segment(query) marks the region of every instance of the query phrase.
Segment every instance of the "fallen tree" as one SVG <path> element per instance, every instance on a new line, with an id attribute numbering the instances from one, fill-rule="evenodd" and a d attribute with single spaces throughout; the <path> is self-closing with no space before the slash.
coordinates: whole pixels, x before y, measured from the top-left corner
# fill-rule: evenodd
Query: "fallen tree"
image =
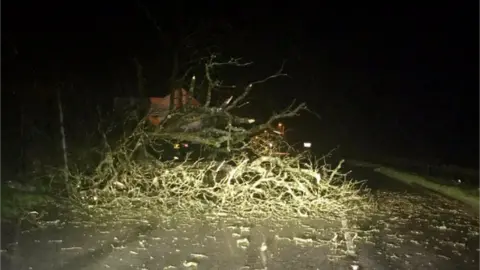
<path id="1" fill-rule="evenodd" d="M 189 100 L 179 109 L 175 106 L 171 106 L 167 114 L 164 112 L 149 112 L 163 115 L 163 119 L 160 125 L 153 131 L 148 134 L 150 137 L 167 140 L 178 140 L 196 143 L 217 148 L 226 148 L 229 152 L 232 146 L 240 144 L 251 137 L 265 130 L 274 128 L 274 123 L 281 119 L 294 117 L 298 115 L 300 111 L 307 110 L 306 104 L 302 103 L 295 106 L 293 103 L 281 112 L 273 115 L 265 123 L 258 123 L 255 118 L 243 117 L 235 114 L 235 109 L 244 105 L 244 100 L 251 92 L 255 86 L 274 78 L 287 75 L 283 71 L 283 67 L 276 73 L 264 79 L 249 83 L 238 97 L 232 96 L 216 104 L 212 100 L 212 92 L 219 88 L 223 87 L 222 83 L 213 77 L 214 69 L 224 66 L 229 66 L 242 67 L 250 65 L 252 63 L 241 63 L 239 59 L 232 59 L 227 62 L 215 62 L 216 56 L 210 56 L 204 65 L 206 79 L 208 83 L 206 91 L 206 95 L 204 104 L 200 106 L 190 106 Z M 196 80 L 194 76 L 191 80 L 187 98 L 195 97 L 195 84 Z"/>
<path id="2" fill-rule="evenodd" d="M 149 118 L 144 118 L 131 133 L 124 136 L 114 148 L 107 147 L 105 157 L 91 176 L 80 173 L 71 175 L 75 201 L 80 205 L 99 212 L 120 210 L 127 216 L 144 215 L 139 209 L 169 214 L 173 212 L 194 213 L 215 212 L 254 217 L 290 218 L 295 217 L 332 217 L 354 215 L 363 215 L 370 206 L 368 199 L 359 189 L 356 182 L 350 181 L 340 170 L 341 164 L 333 168 L 325 163 L 321 164 L 305 153 L 300 153 L 291 148 L 282 136 L 266 131 L 274 129 L 275 122 L 283 118 L 294 117 L 307 108 L 305 104 L 291 105 L 280 113 L 271 115 L 264 123 L 258 123 L 253 119 L 236 115 L 235 111 L 256 85 L 276 77 L 285 76 L 281 69 L 275 74 L 265 79 L 250 83 L 238 96 L 232 96 L 217 103 L 212 102 L 212 91 L 222 86 L 220 81 L 213 78 L 212 69 L 223 65 L 244 66 L 237 58 L 224 63 L 217 63 L 212 55 L 205 64 L 205 72 L 208 83 L 204 105 L 193 106 L 187 101 L 182 107 L 170 106 L 167 112 L 155 112 L 163 117 L 158 126 L 145 125 Z M 224 153 L 223 159 L 215 160 L 203 156 L 193 159 L 188 155 L 185 159 L 176 161 L 151 158 L 144 161 L 133 157 L 147 145 L 160 155 L 165 149 L 165 142 L 188 141 Z M 195 95 L 195 76 L 190 83 L 188 99 Z M 281 156 L 275 155 L 281 146 L 288 149 L 289 155 Z"/>
<path id="3" fill-rule="evenodd" d="M 119 163 L 119 157 L 126 157 L 125 153 L 118 150 L 107 157 L 93 177 L 78 174 L 71 177 L 89 187 L 78 191 L 76 199 L 79 204 L 93 210 L 97 213 L 131 218 L 152 213 L 156 215 L 179 213 L 194 215 L 201 213 L 211 213 L 240 216 L 252 218 L 269 218 L 284 219 L 304 217 L 318 217 L 329 219 L 364 216 L 371 206 L 368 197 L 359 187 L 359 183 L 352 181 L 340 170 L 342 163 L 334 167 L 315 161 L 305 153 L 294 152 L 287 156 L 274 156 L 275 149 L 258 147 L 251 140 L 241 151 L 235 150 L 231 151 L 228 159 L 220 161 L 199 159 L 193 160 L 186 159 L 181 162 L 170 161 L 142 162 L 127 162 Z"/>

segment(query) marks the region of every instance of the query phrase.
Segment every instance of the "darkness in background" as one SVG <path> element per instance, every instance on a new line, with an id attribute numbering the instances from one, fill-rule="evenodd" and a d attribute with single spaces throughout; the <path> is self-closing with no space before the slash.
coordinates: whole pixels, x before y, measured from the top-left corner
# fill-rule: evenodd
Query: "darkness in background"
<path id="1" fill-rule="evenodd" d="M 340 145 L 343 153 L 367 158 L 371 155 L 387 155 L 455 164 L 478 168 L 479 131 L 478 106 L 478 3 L 457 2 L 453 5 L 445 3 L 360 3 L 356 4 L 304 2 L 294 1 L 285 3 L 265 1 L 260 3 L 211 1 L 173 2 L 153 1 L 143 3 L 174 44 L 175 38 L 191 32 L 201 25 L 211 26 L 204 36 L 196 40 L 199 46 L 214 43 L 225 56 L 239 56 L 255 62 L 254 68 L 225 73 L 226 78 L 242 86 L 254 79 L 260 79 L 275 72 L 285 59 L 290 78 L 281 78 L 258 87 L 251 96 L 251 113 L 264 118 L 271 109 L 278 111 L 295 99 L 308 102 L 309 108 L 321 115 L 321 121 L 304 112 L 300 118 L 285 121 L 293 138 L 311 140 L 324 151 Z M 167 93 L 166 83 L 171 68 L 168 47 L 157 30 L 139 7 L 136 0 L 112 2 L 2 1 L 2 155 L 15 155 L 18 142 L 18 115 L 22 98 L 37 90 L 36 106 L 48 107 L 51 113 L 43 117 L 55 124 L 57 120 L 53 87 L 59 81 L 73 83 L 75 96 L 69 95 L 64 103 L 71 108 L 69 117 L 82 117 L 84 106 L 98 103 L 108 107 L 115 96 L 128 96 L 136 93 L 135 69 L 131 59 L 136 56 L 144 67 L 149 95 L 163 95 Z"/>

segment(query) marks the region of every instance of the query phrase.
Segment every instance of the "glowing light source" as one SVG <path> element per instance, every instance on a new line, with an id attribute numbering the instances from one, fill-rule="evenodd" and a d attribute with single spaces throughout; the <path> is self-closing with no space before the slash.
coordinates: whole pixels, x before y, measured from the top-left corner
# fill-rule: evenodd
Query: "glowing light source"
<path id="1" fill-rule="evenodd" d="M 311 148 L 311 144 L 312 146 L 311 142 L 304 142 L 303 145 L 305 148 Z"/>
<path id="2" fill-rule="evenodd" d="M 285 132 L 285 125 L 284 127 L 283 122 L 282 124 L 281 122 L 277 124 L 277 129 L 278 129 L 280 133 L 279 134 L 283 136 Z"/>

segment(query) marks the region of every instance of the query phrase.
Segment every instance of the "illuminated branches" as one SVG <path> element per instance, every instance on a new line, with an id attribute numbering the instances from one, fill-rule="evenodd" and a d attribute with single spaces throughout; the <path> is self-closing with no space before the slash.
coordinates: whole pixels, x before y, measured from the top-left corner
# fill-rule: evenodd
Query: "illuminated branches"
<path id="1" fill-rule="evenodd" d="M 149 163 L 141 163 L 129 162 L 120 164 L 114 160 L 120 156 L 127 156 L 120 150 L 109 156 L 98 170 L 95 178 L 78 179 L 85 182 L 90 188 L 80 192 L 79 199 L 83 205 L 100 210 L 122 209 L 122 213 L 132 218 L 139 207 L 162 213 L 181 212 L 193 214 L 208 211 L 225 213 L 248 217 L 270 218 L 315 217 L 342 217 L 354 215 L 364 215 L 370 206 L 369 201 L 354 182 L 349 180 L 340 170 L 342 163 L 335 167 L 312 161 L 307 155 L 300 153 L 293 153 L 287 156 L 277 156 L 277 143 L 266 152 L 252 142 L 244 147 L 242 151 L 233 151 L 229 157 L 223 161 L 201 160 L 186 160 L 178 162 L 173 161 Z M 100 187 L 96 184 L 99 179 L 105 179 Z"/>
<path id="2" fill-rule="evenodd" d="M 245 99 L 257 85 L 278 77 L 287 76 L 283 71 L 283 66 L 274 74 L 263 79 L 248 83 L 247 87 L 240 93 L 236 96 L 232 96 L 227 99 L 216 103 L 212 102 L 212 91 L 221 88 L 236 88 L 236 86 L 226 85 L 220 80 L 214 76 L 216 69 L 227 66 L 236 67 L 246 67 L 251 65 L 251 62 L 243 63 L 241 59 L 233 58 L 225 62 L 219 62 L 216 55 L 212 55 L 206 59 L 204 64 L 205 78 L 207 84 L 205 101 L 203 105 L 199 107 L 186 106 L 186 109 L 174 111 L 170 112 L 162 126 L 150 134 L 150 135 L 160 139 L 172 140 L 173 139 L 192 142 L 210 146 L 217 148 L 226 147 L 229 151 L 232 146 L 243 142 L 257 133 L 267 129 L 271 129 L 274 122 L 281 119 L 294 117 L 298 115 L 300 111 L 307 110 L 306 104 L 302 103 L 297 105 L 293 103 L 281 112 L 273 115 L 264 123 L 257 123 L 255 119 L 235 115 L 234 110 L 240 107 Z M 194 95 L 195 83 L 195 75 L 190 83 L 189 92 L 189 99 Z"/>
<path id="3" fill-rule="evenodd" d="M 328 165 L 315 162 L 306 153 L 299 153 L 289 146 L 282 136 L 265 131 L 273 129 L 276 121 L 285 118 L 294 117 L 307 108 L 304 102 L 298 105 L 292 104 L 279 113 L 275 113 L 261 124 L 253 119 L 236 114 L 236 110 L 257 85 L 284 75 L 283 67 L 276 73 L 261 80 L 251 82 L 241 92 L 226 99 L 214 102 L 212 92 L 225 84 L 214 76 L 214 69 L 224 66 L 245 67 L 252 63 L 241 63 L 239 59 L 232 59 L 226 62 L 217 62 L 216 57 L 211 55 L 204 64 L 207 85 L 204 105 L 193 106 L 189 101 L 182 107 L 169 110 L 159 126 L 153 129 L 144 125 L 145 121 L 139 123 L 132 133 L 123 137 L 116 147 L 106 151 L 105 158 L 98 166 L 93 175 L 73 174 L 70 177 L 79 205 L 86 205 L 99 211 L 117 209 L 131 217 L 139 213 L 139 208 L 160 213 L 184 212 L 191 213 L 220 212 L 249 217 L 270 217 L 277 218 L 343 216 L 356 214 L 363 215 L 370 206 L 368 199 L 348 177 L 340 171 L 341 163 L 333 168 Z M 220 160 L 206 157 L 194 158 L 187 157 L 181 160 L 164 160 L 156 158 L 144 160 L 135 159 L 134 154 L 147 145 L 161 155 L 165 149 L 164 141 L 187 141 L 210 147 L 224 154 Z M 189 100 L 193 98 L 197 78 L 193 77 L 189 85 Z"/>

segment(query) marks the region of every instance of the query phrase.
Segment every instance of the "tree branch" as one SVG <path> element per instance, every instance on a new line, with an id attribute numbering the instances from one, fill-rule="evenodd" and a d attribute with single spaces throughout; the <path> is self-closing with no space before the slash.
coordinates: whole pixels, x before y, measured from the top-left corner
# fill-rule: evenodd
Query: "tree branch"
<path id="1" fill-rule="evenodd" d="M 187 106 L 181 110 L 175 110 L 170 112 L 169 116 L 165 118 L 155 132 L 151 133 L 155 138 L 173 140 L 187 141 L 217 148 L 224 148 L 228 151 L 234 146 L 244 142 L 253 136 L 265 130 L 274 128 L 272 123 L 284 118 L 289 118 L 297 116 L 301 110 L 308 110 L 306 104 L 302 103 L 295 107 L 295 101 L 278 114 L 274 113 L 265 123 L 257 124 L 255 119 L 240 116 L 232 114 L 229 110 L 240 107 L 240 103 L 249 95 L 253 86 L 281 76 L 287 76 L 283 71 L 283 64 L 276 73 L 261 80 L 251 82 L 245 89 L 241 95 L 234 99 L 232 96 L 223 102 L 219 107 L 211 106 L 213 88 L 221 87 L 222 83 L 214 77 L 214 68 L 228 65 L 241 67 L 250 65 L 252 63 L 241 63 L 239 59 L 232 58 L 227 62 L 216 62 L 216 55 L 211 55 L 204 67 L 205 67 L 205 76 L 208 82 L 207 95 L 206 100 L 204 105 L 200 107 Z M 194 75 L 190 84 L 189 93 L 193 96 L 196 78 Z"/>
<path id="2" fill-rule="evenodd" d="M 276 78 L 282 76 L 287 76 L 287 74 L 283 73 L 284 64 L 282 64 L 281 68 L 274 74 L 266 78 L 251 83 L 245 88 L 244 92 L 231 103 L 232 104 L 228 106 L 224 109 L 227 111 L 238 107 L 239 102 L 240 102 L 246 98 L 252 89 L 254 85 L 264 83 L 271 79 Z"/>

